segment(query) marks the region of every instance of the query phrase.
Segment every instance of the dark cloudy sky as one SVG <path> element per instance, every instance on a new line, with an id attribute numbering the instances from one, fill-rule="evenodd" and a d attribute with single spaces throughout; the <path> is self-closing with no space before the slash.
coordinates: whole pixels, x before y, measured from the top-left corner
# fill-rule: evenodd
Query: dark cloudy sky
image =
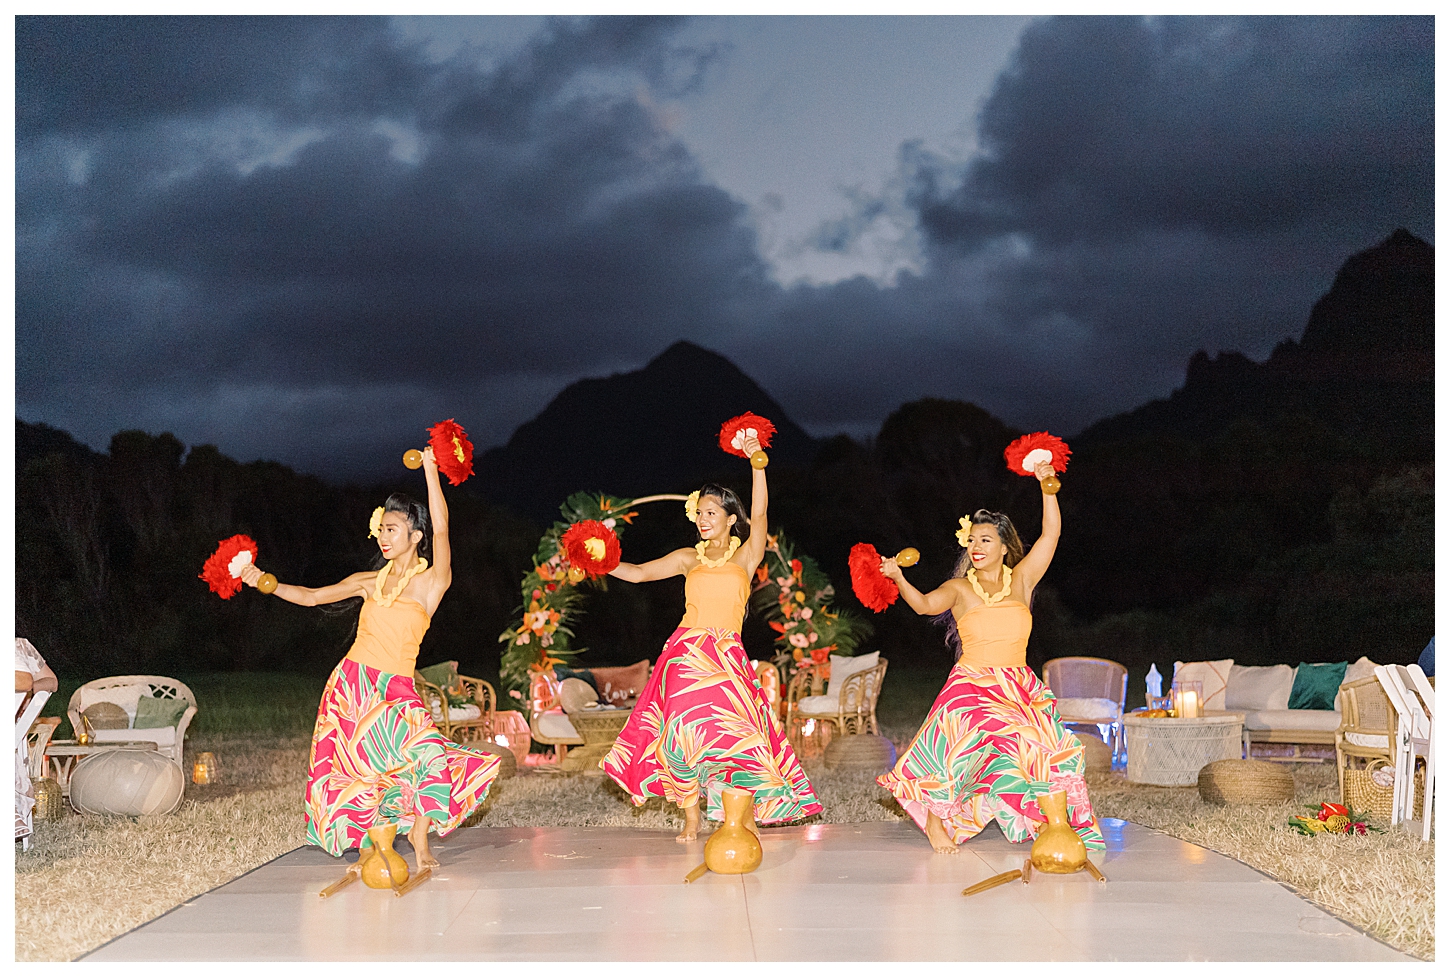
<path id="1" fill-rule="evenodd" d="M 901 402 L 931 395 L 974 401 L 1013 425 L 1071 435 L 1095 420 L 1170 392 L 1195 349 L 1238 349 L 1258 359 L 1301 328 L 1341 262 L 1402 226 L 1433 242 L 1433 22 L 1428 18 L 1068 18 L 268 19 L 20 18 L 16 25 L 16 407 L 19 417 L 63 427 L 100 449 L 117 429 L 138 427 L 339 479 L 384 473 L 431 422 L 455 415 L 482 447 L 501 442 L 572 380 L 636 368 L 681 337 L 723 353 L 752 375 L 812 434 L 869 434 Z M 680 377 L 681 396 L 711 377 Z"/>

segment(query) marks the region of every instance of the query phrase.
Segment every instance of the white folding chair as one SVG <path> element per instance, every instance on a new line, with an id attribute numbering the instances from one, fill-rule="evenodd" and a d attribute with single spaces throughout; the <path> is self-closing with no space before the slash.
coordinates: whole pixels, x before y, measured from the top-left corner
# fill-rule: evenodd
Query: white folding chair
<path id="1" fill-rule="evenodd" d="M 16 693 L 15 758 L 17 771 L 27 771 L 29 765 L 27 751 L 27 733 L 51 694 L 49 691 L 35 691 L 26 703 L 25 693 Z M 31 834 L 33 830 L 33 810 L 20 803 L 17 797 L 16 820 L 16 837 L 22 840 L 22 850 L 29 850 Z M 28 773 L 24 779 L 29 780 Z"/>
<path id="2" fill-rule="evenodd" d="M 1419 697 L 1407 687 L 1408 670 L 1403 666 L 1376 666 L 1375 673 L 1397 713 L 1396 741 L 1393 745 L 1396 762 L 1394 794 L 1391 823 L 1419 823 L 1423 840 L 1428 840 L 1431 822 L 1433 779 L 1433 741 L 1430 719 Z M 1415 786 L 1414 773 L 1417 757 L 1424 757 L 1426 762 L 1425 800 L 1420 819 L 1414 817 Z"/>
<path id="3" fill-rule="evenodd" d="M 1418 705 L 1424 716 L 1425 737 L 1424 754 L 1426 762 L 1424 804 L 1422 814 L 1422 840 L 1429 841 L 1431 828 L 1436 760 L 1435 735 L 1435 690 L 1418 664 L 1413 663 L 1407 666 L 1393 666 L 1407 688 L 1410 698 L 1419 697 Z"/>

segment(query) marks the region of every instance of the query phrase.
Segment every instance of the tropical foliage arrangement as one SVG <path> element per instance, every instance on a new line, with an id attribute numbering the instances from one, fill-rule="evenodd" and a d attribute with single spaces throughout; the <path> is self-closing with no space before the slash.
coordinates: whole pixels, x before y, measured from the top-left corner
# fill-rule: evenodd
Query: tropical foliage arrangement
<path id="1" fill-rule="evenodd" d="M 569 647 L 574 633 L 568 625 L 584 596 L 579 587 L 586 584 L 603 590 L 607 583 L 601 576 L 619 561 L 618 535 L 638 514 L 630 509 L 635 500 L 611 498 L 601 494 L 575 492 L 559 507 L 564 521 L 556 521 L 542 536 L 532 562 L 534 567 L 523 576 L 517 622 L 501 634 L 498 640 L 505 645 L 501 658 L 500 677 L 512 698 L 527 698 L 531 673 L 565 663 L 586 649 Z"/>
<path id="2" fill-rule="evenodd" d="M 832 611 L 830 604 L 836 592 L 829 578 L 810 556 L 797 557 L 794 547 L 783 532 L 768 536 L 765 556 L 757 571 L 751 600 L 757 610 L 776 633 L 774 662 L 788 676 L 800 662 L 825 663 L 831 654 L 853 655 L 860 643 L 874 633 L 870 623 L 847 612 Z"/>
<path id="3" fill-rule="evenodd" d="M 1322 802 L 1316 814 L 1312 816 L 1297 816 L 1290 818 L 1289 824 L 1303 835 L 1330 833 L 1366 835 L 1368 832 L 1380 830 L 1367 823 L 1367 819 L 1355 812 L 1349 806 L 1328 802 Z M 1313 805 L 1308 805 L 1309 810 L 1314 811 Z"/>

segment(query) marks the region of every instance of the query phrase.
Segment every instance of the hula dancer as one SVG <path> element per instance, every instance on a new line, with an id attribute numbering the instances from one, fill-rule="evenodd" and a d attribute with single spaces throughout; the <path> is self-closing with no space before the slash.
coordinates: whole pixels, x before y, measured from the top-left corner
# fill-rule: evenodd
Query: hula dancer
<path id="1" fill-rule="evenodd" d="M 697 526 L 700 542 L 641 565 L 621 562 L 610 575 L 633 583 L 684 575 L 686 608 L 682 621 L 666 643 L 645 691 L 601 767 L 641 805 L 650 796 L 662 796 L 683 808 L 685 827 L 676 839 L 684 843 L 698 838 L 702 801 L 711 820 L 721 820 L 721 790 L 728 786 L 753 793 L 752 818 L 745 826 L 758 834 L 756 823 L 768 825 L 796 821 L 822 810 L 802 769 L 749 666 L 739 636 L 753 573 L 763 558 L 766 545 L 767 488 L 762 437 L 768 444 L 769 422 L 746 414 L 754 428 L 736 430 L 733 453 L 752 458 L 752 508 L 748 518 L 736 493 L 713 483 L 703 487 L 686 502 L 687 515 Z M 722 447 L 729 445 L 730 431 L 722 431 Z"/>
<path id="2" fill-rule="evenodd" d="M 1009 841 L 1031 841 L 1045 820 L 1034 799 L 1053 790 L 1067 790 L 1070 823 L 1091 851 L 1105 848 L 1087 793 L 1081 744 L 1062 726 L 1051 691 L 1026 664 L 1026 648 L 1032 625 L 1030 608 L 1033 591 L 1051 562 L 1062 528 L 1053 463 L 1044 459 L 1032 471 L 1044 486 L 1042 534 L 1026 556 L 1012 522 L 1003 514 L 980 510 L 962 519 L 957 538 L 964 549 L 953 578 L 924 595 L 906 580 L 894 557 L 881 560 L 881 572 L 896 582 L 907 604 L 920 615 L 951 615 L 960 655 L 920 731 L 893 770 L 876 779 L 895 796 L 939 853 L 956 853 L 957 847 L 996 819 Z"/>
<path id="3" fill-rule="evenodd" d="M 349 848 L 367 846 L 366 831 L 376 823 L 397 822 L 415 848 L 416 872 L 439 865 L 429 850 L 429 829 L 445 836 L 469 816 L 484 799 L 499 769 L 499 756 L 467 750 L 443 738 L 415 690 L 413 676 L 420 643 L 451 580 L 448 516 L 432 446 L 421 452 L 429 496 L 427 509 L 404 494 L 393 494 L 373 515 L 371 528 L 386 566 L 353 574 L 336 584 L 316 589 L 277 583 L 275 595 L 298 605 L 315 606 L 355 597 L 363 598 L 355 642 L 326 684 L 312 740 L 305 805 L 308 840 L 336 856 Z M 241 570 L 241 582 L 256 587 L 264 574 L 250 563 Z"/>

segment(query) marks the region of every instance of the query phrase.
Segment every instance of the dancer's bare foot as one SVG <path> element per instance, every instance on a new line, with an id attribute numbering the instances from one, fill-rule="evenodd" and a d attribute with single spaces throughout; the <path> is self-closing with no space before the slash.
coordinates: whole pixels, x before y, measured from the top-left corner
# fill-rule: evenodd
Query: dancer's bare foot
<path id="1" fill-rule="evenodd" d="M 419 817 L 415 821 L 408 834 L 409 841 L 414 849 L 416 866 L 416 871 L 420 872 L 426 868 L 437 868 L 441 866 L 438 860 L 432 855 L 429 847 L 428 836 L 429 818 Z"/>
<path id="2" fill-rule="evenodd" d="M 682 808 L 685 821 L 684 829 L 676 838 L 676 842 L 687 843 L 697 840 L 700 828 L 700 811 L 698 802 Z"/>
<path id="3" fill-rule="evenodd" d="M 960 849 L 950 838 L 941 819 L 928 811 L 925 830 L 926 835 L 934 850 L 939 853 L 948 854 L 956 854 Z"/>

